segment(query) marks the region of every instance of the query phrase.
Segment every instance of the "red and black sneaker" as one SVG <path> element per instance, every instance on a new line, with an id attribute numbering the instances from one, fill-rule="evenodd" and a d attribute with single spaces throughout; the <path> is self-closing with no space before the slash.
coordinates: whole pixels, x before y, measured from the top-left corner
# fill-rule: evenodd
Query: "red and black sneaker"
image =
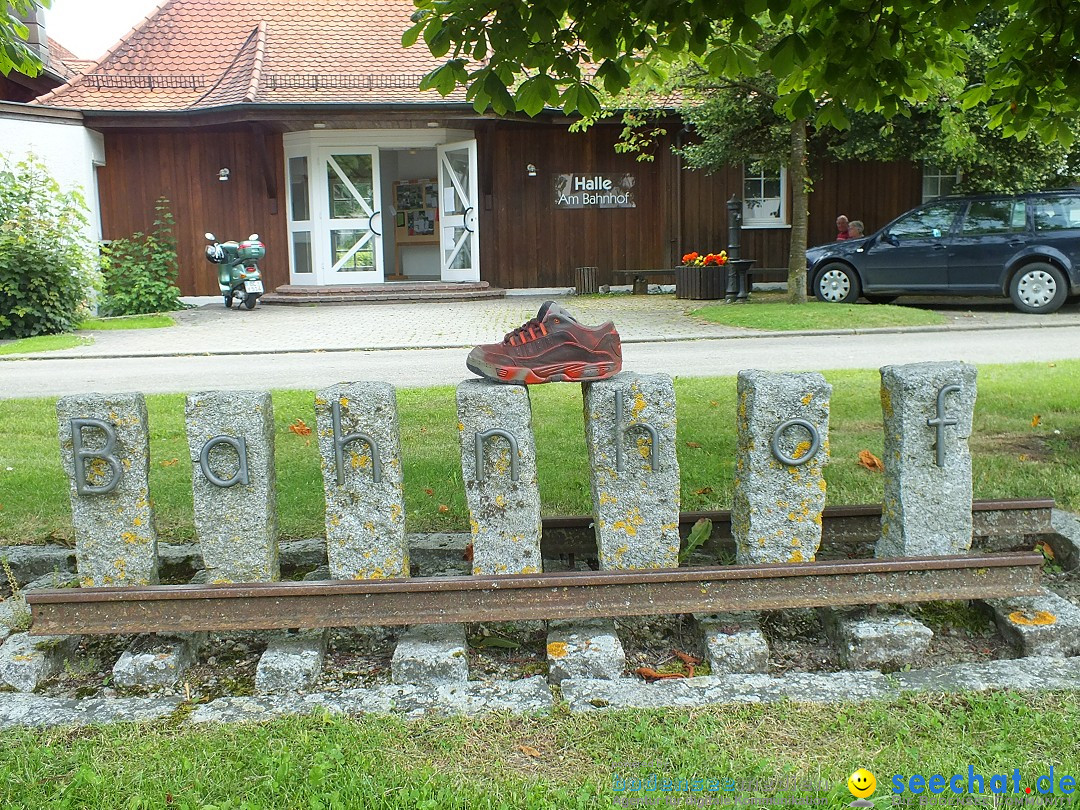
<path id="1" fill-rule="evenodd" d="M 557 381 L 581 382 L 607 379 L 622 370 L 621 340 L 612 321 L 595 328 L 582 325 L 556 303 L 548 301 L 541 306 L 536 317 L 506 335 L 501 343 L 476 346 L 470 353 L 466 365 L 474 373 L 497 382 L 535 384 Z"/>

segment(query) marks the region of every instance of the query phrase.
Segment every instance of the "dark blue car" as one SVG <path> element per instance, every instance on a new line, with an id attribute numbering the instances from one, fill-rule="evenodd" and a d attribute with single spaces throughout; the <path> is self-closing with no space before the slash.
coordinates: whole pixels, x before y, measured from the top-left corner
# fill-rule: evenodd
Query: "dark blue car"
<path id="1" fill-rule="evenodd" d="M 861 295 L 873 303 L 886 303 L 903 294 L 945 295 L 1009 295 L 1018 310 L 1030 313 L 1050 313 L 1060 308 L 1070 296 L 1080 295 L 1080 189 L 1010 195 L 988 195 L 940 198 L 907 212 L 870 236 L 814 247 L 807 251 L 808 284 L 818 299 L 827 302 L 855 302 Z"/>

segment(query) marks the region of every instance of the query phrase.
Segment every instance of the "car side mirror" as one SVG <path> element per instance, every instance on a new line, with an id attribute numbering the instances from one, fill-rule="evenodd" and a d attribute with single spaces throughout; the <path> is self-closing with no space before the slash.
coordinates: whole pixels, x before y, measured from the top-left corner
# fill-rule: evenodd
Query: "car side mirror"
<path id="1" fill-rule="evenodd" d="M 899 238 L 891 234 L 883 234 L 882 240 L 897 248 L 900 244 Z"/>
<path id="2" fill-rule="evenodd" d="M 208 240 L 212 241 L 216 241 L 216 238 L 214 234 L 209 232 L 204 233 L 204 237 Z"/>

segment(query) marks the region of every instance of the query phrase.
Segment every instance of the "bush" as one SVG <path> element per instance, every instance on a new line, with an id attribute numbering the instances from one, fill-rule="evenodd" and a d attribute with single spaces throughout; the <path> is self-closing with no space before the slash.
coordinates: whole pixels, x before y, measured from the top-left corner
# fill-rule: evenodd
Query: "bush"
<path id="1" fill-rule="evenodd" d="M 173 232 L 174 220 L 169 208 L 169 201 L 162 196 L 155 205 L 156 215 L 153 230 L 147 234 L 139 232 L 127 238 L 113 240 L 102 252 L 103 294 L 99 313 L 109 316 L 147 314 L 182 309 L 184 305 L 179 301 L 180 291 L 176 285 L 178 266 L 175 238 Z"/>
<path id="2" fill-rule="evenodd" d="M 93 294 L 94 280 L 91 242 L 87 234 L 87 206 L 78 191 L 63 191 L 40 161 L 31 155 L 13 166 L 5 156 L 0 156 L 0 338 L 19 338 L 70 331 L 86 313 L 88 298 Z"/>

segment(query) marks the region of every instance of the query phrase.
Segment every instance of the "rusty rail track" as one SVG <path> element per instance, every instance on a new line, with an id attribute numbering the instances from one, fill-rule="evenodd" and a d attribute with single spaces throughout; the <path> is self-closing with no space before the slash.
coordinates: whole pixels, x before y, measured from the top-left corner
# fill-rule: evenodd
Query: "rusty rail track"
<path id="1" fill-rule="evenodd" d="M 89 634 L 242 630 L 610 617 L 678 613 L 777 609 L 1000 597 L 1038 593 L 1043 556 L 1030 553 L 999 554 L 651 570 L 354 581 L 128 587 L 38 590 L 25 594 L 33 614 L 32 634 Z"/>
<path id="2" fill-rule="evenodd" d="M 1051 516 L 1054 499 L 998 499 L 972 501 L 973 534 L 977 537 L 1052 533 Z M 873 542 L 880 533 L 881 504 L 824 507 L 822 518 L 822 546 L 839 546 Z M 592 516 L 552 516 L 543 518 L 542 550 L 545 557 L 557 557 L 563 553 L 586 557 L 597 555 L 591 528 Z M 706 548 L 731 541 L 730 510 L 684 512 L 680 514 L 680 526 L 684 533 L 700 518 L 708 518 L 714 523 L 712 539 L 706 544 Z"/>

